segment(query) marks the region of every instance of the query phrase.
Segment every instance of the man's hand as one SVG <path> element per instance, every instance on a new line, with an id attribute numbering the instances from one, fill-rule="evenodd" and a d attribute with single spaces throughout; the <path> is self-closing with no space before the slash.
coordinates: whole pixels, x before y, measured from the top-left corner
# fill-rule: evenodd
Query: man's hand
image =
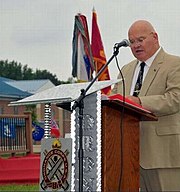
<path id="1" fill-rule="evenodd" d="M 140 105 L 141 105 L 141 101 L 140 101 L 139 97 L 131 96 L 126 96 L 128 99 Z"/>

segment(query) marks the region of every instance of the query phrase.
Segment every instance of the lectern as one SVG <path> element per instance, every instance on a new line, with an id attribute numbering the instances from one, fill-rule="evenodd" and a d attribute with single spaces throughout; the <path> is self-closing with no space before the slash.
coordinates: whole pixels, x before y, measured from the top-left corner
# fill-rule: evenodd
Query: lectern
<path id="1" fill-rule="evenodd" d="M 123 103 L 123 101 L 113 100 L 108 100 L 102 101 L 102 163 L 102 192 L 113 191 L 139 191 L 139 121 L 153 121 L 158 119 L 152 114 L 147 111 L 127 103 Z"/>

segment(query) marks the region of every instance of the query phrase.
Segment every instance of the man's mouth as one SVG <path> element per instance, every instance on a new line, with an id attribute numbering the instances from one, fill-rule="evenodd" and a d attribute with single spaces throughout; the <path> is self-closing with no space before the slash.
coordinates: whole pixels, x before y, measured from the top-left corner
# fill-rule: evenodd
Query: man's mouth
<path id="1" fill-rule="evenodd" d="M 138 54 L 143 52 L 143 50 L 136 50 L 135 52 Z"/>

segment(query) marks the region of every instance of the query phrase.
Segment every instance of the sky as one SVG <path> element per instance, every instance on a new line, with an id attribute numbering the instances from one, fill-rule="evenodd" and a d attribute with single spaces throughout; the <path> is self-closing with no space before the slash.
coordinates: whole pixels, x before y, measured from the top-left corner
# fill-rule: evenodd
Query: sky
<path id="1" fill-rule="evenodd" d="M 114 44 L 128 38 L 127 36 L 127 32 L 131 24 L 136 20 L 143 19 L 150 21 L 152 23 L 159 35 L 160 42 L 165 51 L 176 55 L 180 55 L 180 13 L 179 9 L 180 5 L 180 0 L 0 0 L 0 60 L 16 61 L 33 69 L 47 70 L 56 75 L 58 79 L 66 81 L 71 76 L 72 66 L 72 42 L 74 26 L 74 19 L 76 14 L 80 13 L 85 15 L 87 19 L 89 30 L 89 35 L 91 39 L 92 10 L 94 6 L 97 14 L 97 19 L 107 60 L 112 56 Z M 121 68 L 125 64 L 126 64 L 134 58 L 131 52 L 130 48 L 121 47 L 118 56 L 118 61 Z M 116 79 L 118 74 L 118 70 L 114 59 L 109 65 L 110 79 Z"/>

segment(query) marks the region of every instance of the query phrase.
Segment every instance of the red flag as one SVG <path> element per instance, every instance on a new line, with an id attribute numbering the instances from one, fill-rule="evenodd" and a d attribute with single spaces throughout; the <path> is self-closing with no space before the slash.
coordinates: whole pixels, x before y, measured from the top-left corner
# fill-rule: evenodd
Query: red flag
<path id="1" fill-rule="evenodd" d="M 55 120 L 53 119 L 51 119 L 51 136 L 54 137 L 59 138 L 60 136 L 60 131 L 58 126 Z"/>
<path id="2" fill-rule="evenodd" d="M 91 46 L 93 58 L 95 64 L 96 70 L 96 74 L 102 67 L 102 66 L 106 64 L 106 58 L 102 41 L 99 29 L 97 22 L 97 15 L 94 9 L 93 8 L 92 19 L 92 31 Z M 110 80 L 110 77 L 108 67 L 106 67 L 102 74 L 99 76 L 98 80 L 101 81 L 106 80 Z M 111 89 L 110 85 L 109 87 L 107 87 L 100 91 L 103 92 L 101 93 L 108 95 L 110 93 Z"/>

